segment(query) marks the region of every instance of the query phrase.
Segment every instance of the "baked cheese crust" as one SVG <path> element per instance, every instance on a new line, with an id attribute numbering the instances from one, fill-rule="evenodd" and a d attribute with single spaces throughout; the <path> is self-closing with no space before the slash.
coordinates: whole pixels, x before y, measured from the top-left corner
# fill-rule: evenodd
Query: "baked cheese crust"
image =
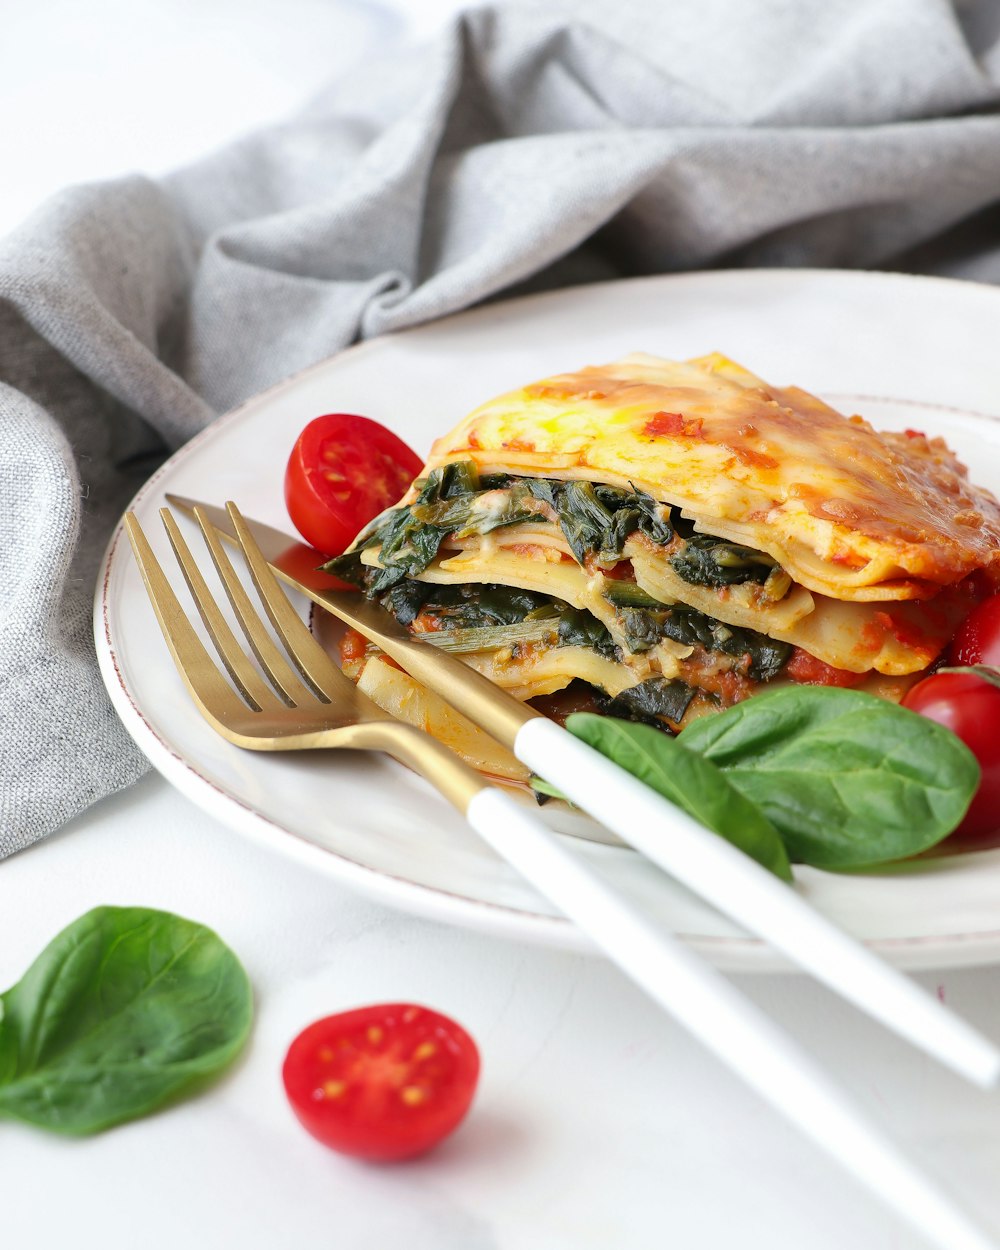
<path id="1" fill-rule="evenodd" d="M 966 470 L 941 439 L 915 434 L 879 433 L 862 416 L 845 416 L 801 389 L 773 387 L 719 353 L 681 363 L 635 353 L 615 362 L 547 378 L 486 402 L 434 445 L 426 470 L 455 461 L 473 461 L 480 471 L 593 482 L 642 491 L 681 510 L 699 530 L 767 552 L 805 589 L 841 601 L 927 599 L 979 569 L 993 569 L 1000 561 L 1000 506 L 990 492 L 969 483 Z"/>

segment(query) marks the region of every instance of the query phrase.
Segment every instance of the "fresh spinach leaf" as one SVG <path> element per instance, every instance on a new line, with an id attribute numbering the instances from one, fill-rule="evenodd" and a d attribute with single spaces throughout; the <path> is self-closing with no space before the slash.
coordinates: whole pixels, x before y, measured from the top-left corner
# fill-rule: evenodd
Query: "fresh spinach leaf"
<path id="1" fill-rule="evenodd" d="M 0 997 L 0 1114 L 66 1135 L 89 1134 L 144 1115 L 215 1076 L 235 1058 L 247 1040 L 252 1018 L 252 995 L 247 976 L 233 952 L 209 928 L 169 913 L 136 907 L 99 907 L 82 916 L 53 939 L 17 984 Z"/>
<path id="2" fill-rule="evenodd" d="M 591 713 L 575 713 L 567 718 L 567 729 L 709 828 L 744 851 L 784 880 L 790 881 L 792 877 L 787 854 L 778 832 L 759 806 L 739 791 L 721 770 L 704 757 L 683 747 L 680 742 L 657 729 Z"/>
<path id="3" fill-rule="evenodd" d="M 717 715 L 696 720 L 679 735 L 679 743 L 719 766 L 733 786 L 760 806 L 782 835 L 792 860 L 827 868 L 859 868 L 912 856 L 938 843 L 958 826 L 979 783 L 979 768 L 973 755 L 953 733 L 925 717 L 886 701 L 858 691 L 814 687 L 788 688 L 762 693 Z"/>
<path id="4" fill-rule="evenodd" d="M 562 791 L 537 774 L 532 774 L 529 780 L 536 801 L 540 807 L 552 799 L 558 799 L 571 804 Z"/>

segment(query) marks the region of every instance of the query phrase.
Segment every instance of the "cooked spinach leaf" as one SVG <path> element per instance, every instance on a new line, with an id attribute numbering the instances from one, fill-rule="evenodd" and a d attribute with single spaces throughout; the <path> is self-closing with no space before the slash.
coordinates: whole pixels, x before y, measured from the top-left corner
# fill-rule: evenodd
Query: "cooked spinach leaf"
<path id="1" fill-rule="evenodd" d="M 639 587 L 637 583 L 629 580 L 607 580 L 603 592 L 603 597 L 616 607 L 637 607 L 653 610 L 663 609 L 664 605 Z"/>
<path id="2" fill-rule="evenodd" d="M 535 497 L 526 483 L 500 478 L 480 479 L 474 462 L 455 462 L 433 469 L 424 481 L 417 481 L 418 495 L 412 504 L 385 512 L 363 531 L 354 550 L 328 560 L 323 569 L 362 588 L 370 597 L 377 597 L 408 578 L 414 578 L 434 560 L 445 536 L 452 533 L 460 537 L 487 533 L 500 527 L 518 524 L 538 514 Z M 363 565 L 358 552 L 379 546 L 380 568 Z"/>
<path id="3" fill-rule="evenodd" d="M 382 605 L 394 615 L 401 624 L 410 624 L 422 610 L 437 618 L 443 629 L 466 629 L 518 623 L 533 615 L 556 615 L 561 604 L 539 593 L 499 584 L 479 583 L 445 585 L 408 581 L 399 584 L 382 597 Z"/>
<path id="4" fill-rule="evenodd" d="M 979 768 L 973 755 L 953 733 L 932 721 L 902 707 L 858 691 L 816 687 L 788 688 L 766 692 L 715 715 L 696 720 L 679 735 L 682 744 L 718 765 L 737 789 L 760 806 L 780 832 L 793 860 L 826 868 L 857 868 L 906 858 L 932 847 L 957 827 L 979 783 Z"/>
<path id="5" fill-rule="evenodd" d="M 396 619 L 402 625 L 409 626 L 421 612 L 425 604 L 438 588 L 432 584 L 413 580 L 403 580 L 388 590 L 382 598 L 382 604 Z"/>
<path id="6" fill-rule="evenodd" d="M 613 698 L 597 694 L 597 699 L 603 710 L 610 716 L 662 726 L 662 717 L 679 724 L 696 692 L 693 688 L 678 680 L 669 680 L 661 676 L 654 676 L 622 692 Z"/>
<path id="7" fill-rule="evenodd" d="M 633 533 L 642 532 L 653 541 L 662 544 L 670 543 L 673 534 L 671 509 L 639 491 L 625 491 L 603 485 L 576 481 L 565 483 L 544 479 L 529 479 L 528 484 L 532 494 L 555 510 L 568 545 L 580 565 L 591 554 L 606 565 L 621 559 L 624 544 Z"/>
<path id="8" fill-rule="evenodd" d="M 437 618 L 443 633 L 484 629 L 533 621 L 551 621 L 560 645 L 590 646 L 605 658 L 618 659 L 619 652 L 606 627 L 587 611 L 574 609 L 563 602 L 539 593 L 498 584 L 437 585 L 415 581 L 404 581 L 393 587 L 382 597 L 381 602 L 402 624 L 409 625 L 422 612 Z M 443 641 L 438 634 L 429 641 Z M 496 645 L 501 645 L 497 635 Z"/>
<path id="9" fill-rule="evenodd" d="M 591 713 L 575 713 L 567 718 L 567 729 L 709 828 L 737 846 L 784 880 L 792 880 L 788 857 L 777 830 L 759 806 L 740 792 L 720 769 L 703 756 L 682 746 L 681 741 L 649 727 Z"/>
<path id="10" fill-rule="evenodd" d="M 561 615 L 558 630 L 558 637 L 561 645 L 569 645 L 591 647 L 599 654 L 608 659 L 615 660 L 619 658 L 619 651 L 607 628 L 588 611 L 570 608 L 566 608 Z"/>
<path id="11" fill-rule="evenodd" d="M 417 504 L 426 505 L 445 500 L 450 500 L 476 493 L 482 488 L 476 464 L 471 461 L 451 462 L 432 470 L 423 482 L 419 481 L 415 484 L 419 489 Z"/>
<path id="12" fill-rule="evenodd" d="M 790 582 L 786 574 L 780 586 L 773 575 L 777 567 L 772 559 L 748 548 L 693 533 L 690 522 L 678 520 L 674 509 L 637 490 L 628 491 L 597 483 L 514 477 L 502 474 L 480 477 L 473 462 L 456 462 L 433 469 L 424 480 L 417 482 L 418 496 L 411 505 L 386 511 L 359 535 L 355 551 L 333 558 L 323 568 L 361 587 L 371 596 L 379 596 L 408 577 L 416 577 L 434 560 L 446 533 L 462 538 L 521 523 L 552 509 L 574 556 L 581 565 L 591 556 L 608 567 L 621 559 L 627 540 L 638 532 L 660 545 L 670 544 L 679 525 L 685 542 L 669 559 L 685 579 L 709 585 L 726 585 L 749 581 L 772 583 L 773 598 L 785 593 Z M 357 551 L 379 546 L 380 570 L 362 565 Z"/>
<path id="13" fill-rule="evenodd" d="M 617 610 L 628 648 L 634 653 L 645 652 L 666 637 L 689 647 L 699 645 L 710 651 L 717 651 L 736 658 L 748 657 L 746 672 L 753 680 L 766 681 L 777 675 L 789 658 L 793 647 L 758 632 L 725 624 L 684 604 L 677 603 L 654 610 L 644 608 L 622 607 Z"/>
<path id="14" fill-rule="evenodd" d="M 759 551 L 705 534 L 692 532 L 686 539 L 683 547 L 669 558 L 670 565 L 678 575 L 691 584 L 719 587 L 750 582 L 764 583 L 777 565 L 776 561 Z"/>
<path id="15" fill-rule="evenodd" d="M 519 524 L 539 515 L 537 502 L 524 482 L 502 489 L 490 490 L 425 504 L 413 503 L 411 510 L 413 517 L 422 524 L 431 524 L 453 533 L 459 538 L 488 533 L 498 528 Z"/>
<path id="16" fill-rule="evenodd" d="M 82 916 L 53 939 L 17 984 L 0 997 L 0 1114 L 66 1135 L 85 1135 L 142 1116 L 200 1085 L 229 1065 L 246 1043 L 252 1019 L 252 996 L 247 976 L 234 954 L 210 929 L 169 913 L 137 907 L 99 907 Z"/>

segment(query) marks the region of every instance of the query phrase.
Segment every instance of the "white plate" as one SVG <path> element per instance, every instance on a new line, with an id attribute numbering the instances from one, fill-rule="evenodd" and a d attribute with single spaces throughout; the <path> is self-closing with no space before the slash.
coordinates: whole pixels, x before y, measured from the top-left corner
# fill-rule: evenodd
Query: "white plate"
<path id="1" fill-rule="evenodd" d="M 802 270 L 713 272 L 608 283 L 491 305 L 417 329 L 355 347 L 283 383 L 222 418 L 174 455 L 138 494 L 132 506 L 174 576 L 157 514 L 167 490 L 218 503 L 233 497 L 248 515 L 289 529 L 282 500 L 282 469 L 297 432 L 313 415 L 334 410 L 361 411 L 393 427 L 420 452 L 478 402 L 532 379 L 641 350 L 676 358 L 722 350 L 771 381 L 804 386 L 891 429 L 912 426 L 947 436 L 982 484 L 1000 489 L 1000 424 L 985 414 L 1000 413 L 1000 371 L 996 369 L 1000 290 L 979 285 L 894 275 Z M 121 529 L 110 543 L 95 602 L 95 633 L 103 676 L 123 722 L 154 765 L 193 801 L 239 831 L 404 909 L 460 925 L 562 946 L 584 944 L 576 932 L 465 828 L 462 821 L 420 780 L 387 760 L 344 753 L 281 756 L 244 753 L 217 737 L 194 710 L 167 656 Z M 822 910 L 899 965 L 917 968 L 978 964 L 1000 958 L 1000 851 L 988 851 L 862 877 L 798 870 L 799 887 Z M 579 841 L 573 844 L 709 959 L 730 969 L 773 970 L 784 966 L 765 945 L 744 935 L 628 850 Z"/>

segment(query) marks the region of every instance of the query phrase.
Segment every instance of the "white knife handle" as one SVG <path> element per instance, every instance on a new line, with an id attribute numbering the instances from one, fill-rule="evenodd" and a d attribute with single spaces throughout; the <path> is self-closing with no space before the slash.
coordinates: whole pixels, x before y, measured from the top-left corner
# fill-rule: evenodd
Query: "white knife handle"
<path id="1" fill-rule="evenodd" d="M 956 1071 L 986 1088 L 1000 1077 L 1000 1052 L 995 1045 L 928 993 L 826 919 L 793 890 L 737 848 L 709 830 L 639 780 L 553 722 L 539 717 L 521 727 L 513 748 L 518 759 L 677 880 L 780 951 L 850 1001 Z"/>
<path id="2" fill-rule="evenodd" d="M 534 815 L 495 788 L 484 788 L 474 796 L 465 814 L 469 822 L 492 847 L 568 917 L 661 1006 L 770 1103 L 932 1243 L 946 1250 L 997 1250 L 997 1243 L 983 1233 L 864 1116 L 800 1047 L 724 978 L 651 921 L 562 844 Z"/>

